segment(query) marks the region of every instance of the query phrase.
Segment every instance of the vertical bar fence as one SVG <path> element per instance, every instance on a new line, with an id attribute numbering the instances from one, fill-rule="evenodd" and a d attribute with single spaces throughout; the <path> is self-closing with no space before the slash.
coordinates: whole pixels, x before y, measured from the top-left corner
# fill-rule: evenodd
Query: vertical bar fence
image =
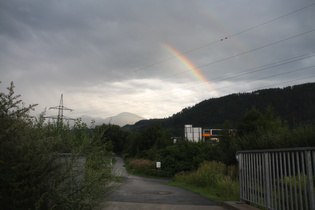
<path id="1" fill-rule="evenodd" d="M 241 151 L 237 152 L 237 156 L 239 168 L 240 196 L 241 202 L 258 205 L 266 209 L 289 210 L 315 210 L 315 147 L 308 147 L 306 148 L 297 148 L 281 149 L 263 150 Z"/>

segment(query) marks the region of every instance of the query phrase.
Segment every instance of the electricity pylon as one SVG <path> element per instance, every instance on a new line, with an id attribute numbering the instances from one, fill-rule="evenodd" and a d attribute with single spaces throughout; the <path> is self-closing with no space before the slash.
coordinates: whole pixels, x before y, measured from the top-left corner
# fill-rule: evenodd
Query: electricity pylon
<path id="1" fill-rule="evenodd" d="M 74 110 L 63 106 L 63 94 L 61 94 L 60 102 L 59 106 L 50 107 L 49 110 L 52 109 L 57 109 L 58 111 L 58 115 L 56 116 L 48 116 L 44 118 L 58 119 L 57 120 L 57 125 L 62 125 L 64 119 L 69 120 L 76 120 L 73 118 L 66 117 L 63 115 L 63 111 L 65 110 L 69 111 L 73 111 Z"/>

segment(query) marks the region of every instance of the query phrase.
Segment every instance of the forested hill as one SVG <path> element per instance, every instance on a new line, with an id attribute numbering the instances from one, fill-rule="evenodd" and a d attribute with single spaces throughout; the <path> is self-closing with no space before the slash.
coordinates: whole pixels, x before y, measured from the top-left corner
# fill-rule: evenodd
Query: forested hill
<path id="1" fill-rule="evenodd" d="M 308 84 L 297 85 L 284 88 L 276 88 L 259 90 L 249 93 L 237 93 L 218 98 L 209 99 L 201 102 L 192 107 L 185 108 L 180 112 L 168 118 L 162 119 L 142 120 L 132 126 L 126 126 L 125 129 L 139 129 L 144 128 L 149 124 L 156 122 L 160 123 L 163 127 L 171 129 L 174 135 L 183 136 L 184 124 L 191 124 L 195 127 L 210 128 L 222 128 L 224 122 L 228 120 L 235 128 L 240 118 L 245 112 L 255 106 L 259 111 L 264 112 L 267 106 L 270 106 L 274 109 L 275 115 L 288 122 L 290 127 L 306 123 L 310 123 L 315 121 L 315 83 L 306 83 Z"/>

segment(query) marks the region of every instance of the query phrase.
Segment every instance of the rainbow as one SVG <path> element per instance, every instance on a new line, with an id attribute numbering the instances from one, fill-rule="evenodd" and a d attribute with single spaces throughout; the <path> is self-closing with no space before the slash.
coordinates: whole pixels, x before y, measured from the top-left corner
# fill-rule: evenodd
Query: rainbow
<path id="1" fill-rule="evenodd" d="M 210 89 L 216 96 L 220 96 L 219 95 L 212 86 L 206 78 L 194 64 L 186 57 L 178 51 L 171 46 L 166 44 L 163 44 L 163 47 L 167 49 L 170 52 L 182 63 L 195 75 L 197 79 L 198 79 L 207 85 Z"/>

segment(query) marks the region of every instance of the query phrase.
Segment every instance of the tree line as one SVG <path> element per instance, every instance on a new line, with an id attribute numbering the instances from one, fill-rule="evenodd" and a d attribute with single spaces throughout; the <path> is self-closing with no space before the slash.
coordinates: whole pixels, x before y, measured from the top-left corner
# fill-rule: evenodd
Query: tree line
<path id="1" fill-rule="evenodd" d="M 237 136 L 231 136 L 228 131 L 231 127 L 231 123 L 227 120 L 223 124 L 222 136 L 217 144 L 209 141 L 192 142 L 182 138 L 173 139 L 171 129 L 165 129 L 158 123 L 149 124 L 145 129 L 141 129 L 137 131 L 124 130 L 115 125 L 105 125 L 99 126 L 120 132 L 112 132 L 107 136 L 107 140 L 112 142 L 114 151 L 118 154 L 131 158 L 145 159 L 162 162 L 162 166 L 161 170 L 152 171 L 152 174 L 157 173 L 164 176 L 172 176 L 179 172 L 196 170 L 203 161 L 216 161 L 221 162 L 227 165 L 233 165 L 237 164 L 235 155 L 237 151 L 242 150 L 270 149 L 281 148 L 302 147 L 315 146 L 315 124 L 302 124 L 291 129 L 288 123 L 275 114 L 274 110 L 271 106 L 267 106 L 263 112 L 259 111 L 255 106 L 243 113 L 237 125 Z"/>
<path id="2" fill-rule="evenodd" d="M 195 127 L 210 128 L 223 128 L 224 123 L 227 119 L 230 123 L 232 128 L 236 128 L 240 119 L 244 113 L 254 107 L 260 112 L 264 112 L 267 106 L 271 106 L 273 108 L 275 115 L 279 116 L 282 120 L 287 122 L 287 125 L 291 128 L 297 127 L 303 124 L 315 123 L 315 83 L 308 83 L 304 84 L 282 88 L 275 88 L 259 90 L 248 93 L 237 93 L 217 98 L 212 98 L 201 102 L 191 107 L 187 107 L 167 118 L 161 119 L 142 120 L 134 125 L 124 127 L 131 130 L 138 129 L 145 129 L 149 124 L 158 122 L 161 126 L 172 130 L 172 136 L 184 136 L 183 128 L 185 124 L 191 124 Z"/>

